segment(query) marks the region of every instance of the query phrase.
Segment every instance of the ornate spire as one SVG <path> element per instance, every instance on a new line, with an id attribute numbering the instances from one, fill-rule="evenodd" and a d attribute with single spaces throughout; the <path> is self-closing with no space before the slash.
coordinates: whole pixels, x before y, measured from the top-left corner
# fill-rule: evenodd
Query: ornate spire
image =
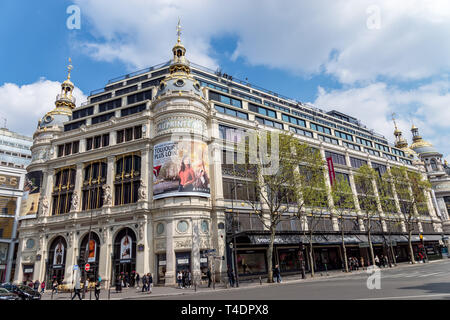
<path id="1" fill-rule="evenodd" d="M 71 74 L 71 70 L 72 72 L 73 66 L 71 65 L 71 61 L 72 63 L 70 56 L 69 59 L 69 64 L 67 68 L 68 69 L 68 73 L 67 80 L 70 80 Z"/>
<path id="2" fill-rule="evenodd" d="M 178 37 L 177 43 L 178 42 L 180 45 L 181 41 L 180 37 L 181 35 L 181 30 L 182 30 L 180 22 L 180 17 L 178 20 L 177 30 L 176 28 Z"/>
<path id="3" fill-rule="evenodd" d="M 392 119 L 394 123 L 395 130 L 394 131 L 394 135 L 396 138 L 396 142 L 395 146 L 398 148 L 405 148 L 409 145 L 408 144 L 405 138 L 403 138 L 402 133 L 398 128 L 395 119 L 395 113 L 392 113 Z"/>

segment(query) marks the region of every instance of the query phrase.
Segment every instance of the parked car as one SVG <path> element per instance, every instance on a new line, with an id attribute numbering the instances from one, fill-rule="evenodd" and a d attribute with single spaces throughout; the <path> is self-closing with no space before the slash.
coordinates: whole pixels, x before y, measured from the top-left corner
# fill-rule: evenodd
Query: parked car
<path id="1" fill-rule="evenodd" d="M 41 298 L 41 294 L 33 289 L 27 286 L 21 284 L 17 285 L 10 283 L 4 283 L 0 285 L 0 288 L 3 288 L 7 290 L 12 293 L 16 294 L 23 300 L 40 300 Z"/>
<path id="2" fill-rule="evenodd" d="M 21 300 L 21 299 L 17 294 L 10 292 L 6 289 L 4 288 L 0 288 L 0 300 Z"/>

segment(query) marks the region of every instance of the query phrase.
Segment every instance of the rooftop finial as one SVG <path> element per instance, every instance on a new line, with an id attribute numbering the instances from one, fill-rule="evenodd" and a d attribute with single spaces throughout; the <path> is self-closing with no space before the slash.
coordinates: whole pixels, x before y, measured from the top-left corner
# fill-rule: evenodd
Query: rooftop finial
<path id="1" fill-rule="evenodd" d="M 71 64 L 71 59 L 69 56 L 69 64 L 67 68 L 68 70 L 68 74 L 67 79 L 70 80 L 71 72 L 71 71 L 73 68 L 73 66 Z"/>
<path id="2" fill-rule="evenodd" d="M 177 29 L 178 40 L 177 40 L 179 44 L 181 41 L 180 37 L 181 35 L 181 30 L 182 30 L 180 22 L 180 18 L 179 17 L 178 22 L 177 28 L 176 31 Z"/>
<path id="3" fill-rule="evenodd" d="M 395 130 L 398 130 L 397 125 L 395 119 L 396 114 L 394 113 L 391 114 L 392 118 L 393 122 L 394 122 Z"/>

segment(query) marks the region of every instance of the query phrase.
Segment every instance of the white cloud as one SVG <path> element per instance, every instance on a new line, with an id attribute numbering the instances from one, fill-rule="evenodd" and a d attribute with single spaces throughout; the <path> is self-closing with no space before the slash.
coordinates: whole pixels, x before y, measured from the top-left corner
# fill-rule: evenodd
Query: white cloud
<path id="1" fill-rule="evenodd" d="M 359 119 L 370 128 L 383 135 L 390 141 L 394 141 L 393 132 L 394 128 L 391 113 L 396 113 L 397 125 L 411 145 L 412 141 L 410 130 L 412 122 L 417 126 L 422 137 L 433 144 L 444 156 L 450 159 L 450 149 L 448 143 L 450 139 L 450 108 L 450 84 L 446 81 L 435 81 L 407 91 L 379 82 L 362 87 L 327 91 L 319 86 L 317 99 L 312 103 L 320 108 L 329 110 L 334 109 L 355 117 Z"/>
<path id="2" fill-rule="evenodd" d="M 252 65 L 261 65 L 290 71 L 308 76 L 315 73 L 325 72 L 337 76 L 342 83 L 352 83 L 356 81 L 374 81 L 379 76 L 403 80 L 413 80 L 425 78 L 450 69 L 450 44 L 447 40 L 450 35 L 450 2 L 443 0 L 426 1 L 414 0 L 403 2 L 386 0 L 288 1 L 240 1 L 236 0 L 220 1 L 195 0 L 180 2 L 172 0 L 141 0 L 123 1 L 101 0 L 74 0 L 81 6 L 83 19 L 87 19 L 92 27 L 91 31 L 97 41 L 79 44 L 95 58 L 110 61 L 118 59 L 128 64 L 131 68 L 141 68 L 170 59 L 170 48 L 176 42 L 175 27 L 178 17 L 182 18 L 183 38 L 191 61 L 210 67 L 217 67 L 217 62 L 212 59 L 211 39 L 216 36 L 234 35 L 237 39 L 237 46 L 230 58 L 242 58 Z M 366 22 L 374 16 L 366 9 L 374 5 L 379 9 L 380 29 L 369 29 Z"/>
<path id="3" fill-rule="evenodd" d="M 46 112 L 53 110 L 55 106 L 56 95 L 60 93 L 61 89 L 61 84 L 56 81 L 52 81 L 42 78 L 34 83 L 20 86 L 12 83 L 6 83 L 0 86 L 0 116 L 7 119 L 7 128 L 12 131 L 31 136 L 37 127 L 38 120 L 44 116 Z M 77 105 L 88 99 L 78 88 L 74 88 L 74 95 L 77 100 Z"/>

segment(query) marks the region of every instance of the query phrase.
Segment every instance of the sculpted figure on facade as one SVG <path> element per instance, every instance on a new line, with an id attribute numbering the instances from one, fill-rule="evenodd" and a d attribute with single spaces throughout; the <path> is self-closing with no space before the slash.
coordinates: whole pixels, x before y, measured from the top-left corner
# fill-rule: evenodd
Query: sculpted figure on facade
<path id="1" fill-rule="evenodd" d="M 146 187 L 145 183 L 141 180 L 139 190 L 138 188 L 138 193 L 139 201 L 142 201 L 146 200 Z"/>
<path id="2" fill-rule="evenodd" d="M 104 205 L 109 206 L 113 205 L 112 204 L 112 202 L 111 187 L 108 185 L 103 185 L 102 188 L 104 192 L 103 193 L 103 201 Z"/>
<path id="3" fill-rule="evenodd" d="M 70 211 L 78 211 L 78 204 L 79 200 L 78 195 L 76 191 L 75 190 L 72 196 L 71 204 L 71 208 Z"/>
<path id="4" fill-rule="evenodd" d="M 46 196 L 45 195 L 42 201 L 42 214 L 43 216 L 47 216 L 49 212 L 49 202 Z"/>

